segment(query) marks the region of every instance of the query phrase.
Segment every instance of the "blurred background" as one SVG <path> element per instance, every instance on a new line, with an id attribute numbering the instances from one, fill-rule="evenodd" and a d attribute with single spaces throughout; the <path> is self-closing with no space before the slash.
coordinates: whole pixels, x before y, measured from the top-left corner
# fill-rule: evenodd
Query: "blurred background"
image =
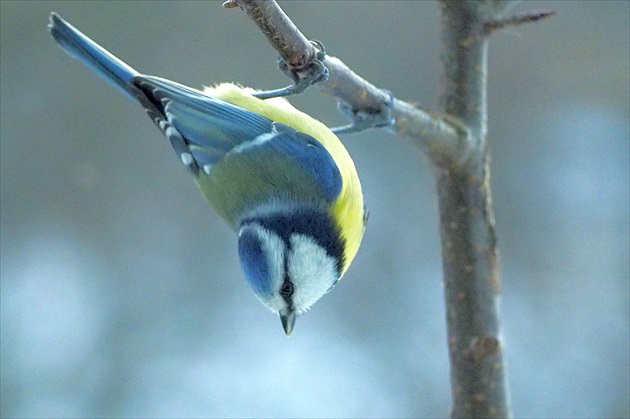
<path id="1" fill-rule="evenodd" d="M 55 11 L 138 70 L 195 86 L 231 80 L 266 90 L 289 84 L 275 66 L 276 54 L 241 10 L 223 10 L 218 2 L 117 2 L 1 1 L 1 417 L 196 417 L 435 417 L 449 414 L 450 394 L 436 200 L 431 169 L 417 148 L 385 131 L 373 131 L 342 138 L 358 166 L 371 216 L 361 251 L 341 284 L 298 321 L 293 335 L 287 340 L 279 321 L 258 302 L 242 277 L 236 251 L 236 237 L 207 205 L 168 144 L 142 110 L 57 47 L 46 31 L 49 11 Z M 489 134 L 492 147 L 492 183 L 502 264 L 502 313 L 513 408 L 516 417 L 625 417 L 629 416 L 629 1 L 523 1 L 513 13 L 548 7 L 558 13 L 551 20 L 494 34 L 489 49 Z M 370 81 L 426 108 L 437 109 L 439 86 L 439 16 L 436 2 L 308 2 L 281 2 L 298 27 Z M 331 126 L 345 123 L 333 100 L 314 88 L 291 102 Z"/>

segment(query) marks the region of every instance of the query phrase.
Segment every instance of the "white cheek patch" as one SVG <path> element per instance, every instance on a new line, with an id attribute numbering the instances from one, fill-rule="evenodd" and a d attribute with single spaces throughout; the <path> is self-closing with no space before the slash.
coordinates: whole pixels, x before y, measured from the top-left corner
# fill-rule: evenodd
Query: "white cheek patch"
<path id="1" fill-rule="evenodd" d="M 326 251 L 311 238 L 306 235 L 295 234 L 290 238 L 291 248 L 288 260 L 288 266 L 289 276 L 295 287 L 295 291 L 292 298 L 294 307 L 298 312 L 302 312 L 306 310 L 323 296 L 337 280 L 336 260 L 327 254 Z"/>

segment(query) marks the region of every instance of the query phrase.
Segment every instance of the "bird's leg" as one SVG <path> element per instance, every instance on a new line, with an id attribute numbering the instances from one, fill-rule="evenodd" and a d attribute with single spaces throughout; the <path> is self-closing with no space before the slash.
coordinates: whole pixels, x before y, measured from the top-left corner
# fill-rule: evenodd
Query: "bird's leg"
<path id="1" fill-rule="evenodd" d="M 323 62 L 326 55 L 325 48 L 321 42 L 313 40 L 311 42 L 317 51 L 315 56 L 305 67 L 298 70 L 293 69 L 280 57 L 278 57 L 278 65 L 281 71 L 294 80 L 294 84 L 283 88 L 273 90 L 254 93 L 253 96 L 262 99 L 292 95 L 301 93 L 309 87 L 317 83 L 327 81 L 329 72 Z"/>
<path id="2" fill-rule="evenodd" d="M 394 102 L 394 96 L 389 90 L 383 90 L 388 94 L 388 98 L 379 109 L 356 109 L 344 102 L 339 102 L 338 106 L 341 112 L 345 114 L 353 123 L 343 126 L 330 128 L 336 134 L 343 134 L 360 132 L 372 128 L 379 128 L 393 125 L 395 121 L 391 114 L 391 110 Z"/>

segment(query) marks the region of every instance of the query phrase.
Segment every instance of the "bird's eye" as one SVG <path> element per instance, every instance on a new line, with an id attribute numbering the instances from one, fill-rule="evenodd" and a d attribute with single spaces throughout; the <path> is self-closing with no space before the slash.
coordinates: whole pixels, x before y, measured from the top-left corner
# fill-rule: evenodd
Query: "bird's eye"
<path id="1" fill-rule="evenodd" d="M 294 287 L 293 283 L 287 280 L 286 282 L 285 280 L 280 290 L 280 292 L 281 296 L 285 299 L 287 299 L 291 297 L 294 291 Z"/>

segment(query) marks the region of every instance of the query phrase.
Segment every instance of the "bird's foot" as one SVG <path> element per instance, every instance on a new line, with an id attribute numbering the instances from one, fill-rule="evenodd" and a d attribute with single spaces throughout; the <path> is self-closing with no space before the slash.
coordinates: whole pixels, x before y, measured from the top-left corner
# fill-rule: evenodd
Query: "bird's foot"
<path id="1" fill-rule="evenodd" d="M 373 128 L 380 128 L 390 126 L 394 124 L 395 120 L 392 116 L 391 112 L 394 102 L 394 96 L 389 90 L 383 90 L 388 94 L 388 98 L 379 109 L 356 109 L 343 102 L 339 102 L 339 108 L 341 112 L 348 116 L 352 123 L 348 125 L 330 128 L 336 134 L 356 133 Z"/>
<path id="2" fill-rule="evenodd" d="M 266 99 L 291 95 L 300 94 L 309 87 L 317 83 L 325 81 L 328 79 L 329 72 L 323 61 L 326 55 L 325 48 L 321 42 L 313 40 L 311 42 L 317 51 L 315 56 L 305 67 L 298 70 L 292 69 L 280 56 L 278 59 L 278 65 L 281 71 L 294 80 L 294 84 L 283 88 L 273 90 L 254 93 L 253 96 L 262 99 Z"/>

